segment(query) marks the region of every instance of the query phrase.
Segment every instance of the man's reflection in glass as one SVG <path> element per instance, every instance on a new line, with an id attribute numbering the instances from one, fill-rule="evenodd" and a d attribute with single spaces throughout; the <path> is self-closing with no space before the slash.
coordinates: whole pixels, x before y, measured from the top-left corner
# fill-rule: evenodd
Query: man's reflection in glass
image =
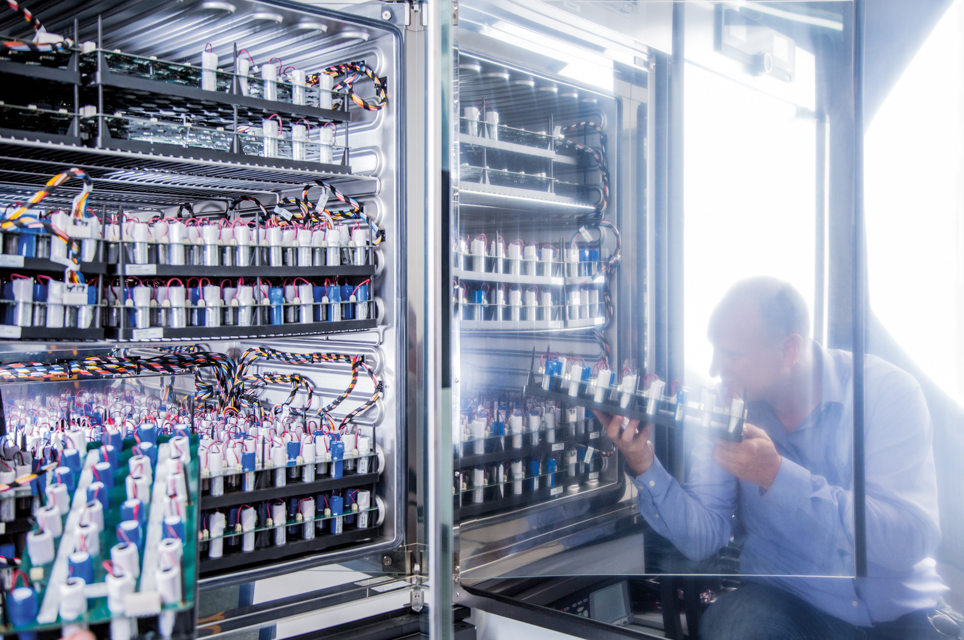
<path id="1" fill-rule="evenodd" d="M 850 352 L 825 349 L 810 339 L 810 313 L 801 294 L 788 284 L 765 276 L 738 282 L 724 297 L 712 314 L 707 334 L 715 350 L 710 375 L 720 376 L 725 392 L 748 400 L 748 418 L 742 443 L 699 438 L 690 458 L 686 483 L 680 485 L 656 459 L 651 438 L 654 426 L 603 415 L 599 417 L 624 455 L 639 490 L 640 509 L 650 525 L 692 560 L 702 560 L 729 543 L 734 513 L 745 533 L 740 559 L 743 586 L 724 595 L 707 610 L 701 626 L 703 640 L 882 638 L 890 639 L 945 638 L 959 632 L 940 596 L 946 591 L 931 557 L 940 541 L 931 421 L 922 391 L 915 378 L 874 356 L 865 357 L 866 513 L 869 577 L 860 580 L 822 577 L 854 575 L 854 503 L 852 489 L 853 360 Z"/>

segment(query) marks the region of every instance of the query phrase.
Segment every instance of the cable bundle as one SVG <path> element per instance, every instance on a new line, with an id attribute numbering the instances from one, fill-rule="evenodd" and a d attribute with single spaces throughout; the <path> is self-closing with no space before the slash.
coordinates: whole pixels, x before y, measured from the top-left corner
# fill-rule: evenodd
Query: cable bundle
<path id="1" fill-rule="evenodd" d="M 333 65 L 321 72 L 334 78 L 345 77 L 333 87 L 333 91 L 345 90 L 352 101 L 360 107 L 369 111 L 377 111 L 385 107 L 388 101 L 386 80 L 375 75 L 374 71 L 363 62 L 358 61 Z M 375 93 L 375 101 L 371 102 L 359 96 L 355 90 L 354 85 L 362 76 L 367 77 L 372 83 Z M 315 74 L 308 78 L 309 84 L 317 84 L 319 75 Z"/>
<path id="2" fill-rule="evenodd" d="M 57 43 L 36 43 L 28 41 L 11 40 L 3 41 L 2 46 L 9 50 L 38 53 L 57 52 L 70 49 L 74 44 L 72 40 L 65 39 Z M 22 6 L 15 0 L 7 0 L 7 5 L 11 10 L 20 14 L 33 28 L 37 33 L 46 32 L 39 19 L 28 9 L 24 6 Z"/>
<path id="3" fill-rule="evenodd" d="M 563 145 L 572 148 L 592 158 L 600 170 L 602 186 L 602 198 L 596 206 L 596 214 L 603 215 L 607 207 L 610 195 L 609 190 L 609 175 L 608 164 L 606 159 L 608 138 L 604 131 L 597 123 L 590 121 L 582 121 L 562 130 L 563 140 Z M 585 144 L 565 139 L 568 135 L 584 129 L 592 129 L 599 137 L 601 149 L 597 150 Z"/>

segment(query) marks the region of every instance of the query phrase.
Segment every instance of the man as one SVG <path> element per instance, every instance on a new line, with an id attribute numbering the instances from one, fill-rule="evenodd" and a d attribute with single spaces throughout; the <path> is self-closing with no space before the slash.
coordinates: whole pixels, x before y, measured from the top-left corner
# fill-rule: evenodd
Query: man
<path id="1" fill-rule="evenodd" d="M 707 334 L 715 350 L 711 370 L 730 394 L 747 398 L 748 418 L 742 443 L 697 438 L 686 482 L 681 485 L 654 458 L 651 423 L 639 429 L 638 421 L 599 416 L 625 460 L 639 490 L 640 510 L 651 526 L 691 559 L 700 560 L 713 554 L 729 542 L 734 513 L 745 533 L 740 562 L 745 585 L 721 597 L 709 607 L 700 626 L 703 640 L 766 640 L 854 638 L 908 640 L 958 637 L 957 623 L 940 598 L 944 588 L 931 557 L 940 540 L 930 417 L 922 392 L 913 377 L 873 356 L 865 357 L 865 459 L 868 578 L 853 579 L 854 549 L 852 474 L 853 364 L 851 353 L 824 349 L 810 339 L 809 310 L 801 295 L 791 285 L 771 278 L 756 278 L 736 283 L 713 312 Z"/>

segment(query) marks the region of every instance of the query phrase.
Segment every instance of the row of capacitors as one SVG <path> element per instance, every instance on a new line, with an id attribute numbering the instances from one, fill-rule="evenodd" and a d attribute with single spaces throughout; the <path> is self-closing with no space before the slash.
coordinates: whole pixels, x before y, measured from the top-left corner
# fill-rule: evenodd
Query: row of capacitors
<path id="1" fill-rule="evenodd" d="M 373 264 L 374 256 L 370 226 L 342 224 L 329 228 L 323 225 L 274 224 L 257 228 L 252 223 L 202 220 L 195 224 L 175 218 L 165 218 L 153 222 L 133 221 L 121 225 L 108 223 L 104 228 L 104 237 L 108 242 L 108 263 L 118 263 L 120 258 L 118 244 L 123 236 L 127 264 L 141 265 L 236 266 L 299 267 L 355 265 L 360 266 Z"/>

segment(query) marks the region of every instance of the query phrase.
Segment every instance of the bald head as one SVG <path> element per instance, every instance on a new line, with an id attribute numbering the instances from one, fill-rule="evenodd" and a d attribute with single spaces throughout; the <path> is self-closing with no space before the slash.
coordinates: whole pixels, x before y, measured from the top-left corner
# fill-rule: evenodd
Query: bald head
<path id="1" fill-rule="evenodd" d="M 772 277 L 761 276 L 740 281 L 733 285 L 714 310 L 710 320 L 709 330 L 711 334 L 723 324 L 735 321 L 746 321 L 753 325 L 763 343 L 770 345 L 778 343 L 789 335 L 798 335 L 806 341 L 810 335 L 810 311 L 801 293 L 788 283 Z"/>

